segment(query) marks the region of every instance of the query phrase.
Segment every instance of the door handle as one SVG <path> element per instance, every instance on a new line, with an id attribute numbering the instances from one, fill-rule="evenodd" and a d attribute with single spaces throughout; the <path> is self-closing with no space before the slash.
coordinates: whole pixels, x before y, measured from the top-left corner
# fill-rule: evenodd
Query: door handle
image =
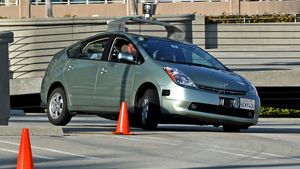
<path id="1" fill-rule="evenodd" d="M 102 68 L 100 72 L 102 74 L 109 72 L 106 70 L 108 69 L 103 68 Z"/>
<path id="2" fill-rule="evenodd" d="M 67 67 L 67 71 L 73 70 L 74 68 L 72 65 L 68 65 Z"/>

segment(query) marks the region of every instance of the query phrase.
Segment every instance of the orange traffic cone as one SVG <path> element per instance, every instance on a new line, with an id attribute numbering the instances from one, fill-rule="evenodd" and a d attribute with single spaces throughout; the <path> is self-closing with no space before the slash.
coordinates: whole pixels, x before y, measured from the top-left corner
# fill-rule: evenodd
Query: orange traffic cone
<path id="1" fill-rule="evenodd" d="M 116 132 L 111 132 L 114 134 L 131 135 L 130 131 L 129 122 L 127 107 L 126 103 L 127 102 L 123 101 L 121 107 L 119 115 L 118 122 L 116 130 Z"/>
<path id="2" fill-rule="evenodd" d="M 33 165 L 32 155 L 30 141 L 29 135 L 29 131 L 28 128 L 23 128 L 22 131 L 21 141 L 20 145 L 18 158 L 17 165 L 16 169 L 32 169 L 34 168 Z"/>

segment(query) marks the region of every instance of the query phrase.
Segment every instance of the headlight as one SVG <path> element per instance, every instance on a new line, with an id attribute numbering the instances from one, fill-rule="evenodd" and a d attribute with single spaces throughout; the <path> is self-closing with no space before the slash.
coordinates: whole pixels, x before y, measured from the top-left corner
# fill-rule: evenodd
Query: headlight
<path id="1" fill-rule="evenodd" d="M 174 82 L 179 85 L 184 87 L 188 87 L 197 88 L 195 84 L 193 82 L 189 77 L 179 70 L 175 68 L 165 67 L 164 68 L 165 72 L 167 73 L 172 80 Z"/>
<path id="2" fill-rule="evenodd" d="M 254 85 L 252 84 L 250 84 L 248 88 L 249 88 L 248 93 L 251 95 L 258 95 L 257 91 Z"/>

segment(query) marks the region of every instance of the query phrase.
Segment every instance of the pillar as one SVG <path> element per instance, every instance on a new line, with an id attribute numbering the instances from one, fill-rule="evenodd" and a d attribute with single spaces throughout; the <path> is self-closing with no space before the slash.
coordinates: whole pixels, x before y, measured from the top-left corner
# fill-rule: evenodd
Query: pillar
<path id="1" fill-rule="evenodd" d="M 9 84 L 9 64 L 8 47 L 8 43 L 14 42 L 13 41 L 13 33 L 11 32 L 0 32 L 0 80 L 0 103 L 1 107 L 0 112 L 0 125 L 8 125 L 8 120 L 10 116 L 10 103 Z"/>
<path id="2" fill-rule="evenodd" d="M 30 18 L 31 16 L 31 6 L 30 8 L 31 4 L 31 0 L 20 0 L 19 3 L 19 18 Z"/>
<path id="3" fill-rule="evenodd" d="M 237 14 L 240 14 L 240 0 L 230 0 L 230 14 L 235 14 L 233 15 Z"/>

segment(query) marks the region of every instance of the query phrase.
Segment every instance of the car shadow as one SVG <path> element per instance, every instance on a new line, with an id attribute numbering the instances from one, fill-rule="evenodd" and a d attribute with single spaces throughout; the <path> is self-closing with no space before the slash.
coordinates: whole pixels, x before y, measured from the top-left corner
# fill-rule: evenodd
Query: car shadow
<path id="1" fill-rule="evenodd" d="M 140 128 L 132 127 L 130 127 L 131 131 L 136 135 L 148 135 L 164 133 L 166 132 L 175 133 L 182 132 L 180 133 L 189 132 L 220 132 L 227 133 L 223 131 L 222 127 L 205 126 L 193 125 L 183 125 L 173 124 L 175 125 L 169 124 L 163 124 L 158 126 L 159 127 L 155 130 L 144 130 Z M 106 124 L 100 125 L 102 124 L 98 125 L 69 125 L 65 127 L 63 127 L 63 130 L 65 134 L 95 134 L 99 133 L 103 134 L 108 132 L 112 132 L 116 130 L 116 124 Z M 274 134 L 300 134 L 300 123 L 298 129 L 296 125 L 295 125 L 288 127 L 286 126 L 282 127 L 278 127 L 276 124 L 273 128 L 271 125 L 261 126 L 262 125 L 256 126 L 250 127 L 250 128 L 246 130 L 243 129 L 239 132 L 235 132 L 238 133 L 251 133 Z"/>

